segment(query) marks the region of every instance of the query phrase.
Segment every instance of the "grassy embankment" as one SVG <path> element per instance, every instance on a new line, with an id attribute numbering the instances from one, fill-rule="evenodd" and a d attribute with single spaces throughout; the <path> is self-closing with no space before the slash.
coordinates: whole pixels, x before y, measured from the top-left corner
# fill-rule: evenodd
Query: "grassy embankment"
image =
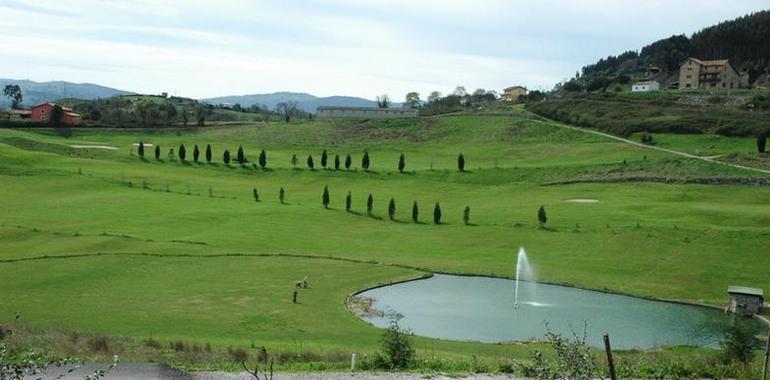
<path id="1" fill-rule="evenodd" d="M 647 175 L 680 178 L 738 178 L 764 175 L 677 157 L 533 120 L 528 114 L 514 110 L 511 116 L 465 115 L 370 123 L 320 122 L 297 124 L 263 124 L 234 128 L 146 131 L 76 130 L 69 139 L 45 132 L 0 130 L 0 171 L 4 185 L 0 191 L 4 211 L 0 218 L 0 289 L 0 320 L 9 321 L 18 310 L 28 325 L 168 342 L 183 341 L 194 347 L 211 344 L 217 352 L 227 347 L 261 347 L 334 361 L 352 352 L 374 353 L 381 332 L 352 316 L 343 305 L 347 295 L 368 286 L 422 275 L 427 271 L 511 276 L 516 248 L 526 246 L 541 280 L 657 298 L 723 304 L 728 284 L 770 285 L 763 270 L 770 262 L 762 253 L 770 235 L 770 192 L 761 187 L 684 185 L 650 183 L 541 185 L 566 180 Z M 489 345 L 418 338 L 416 342 L 421 357 L 470 363 L 472 354 L 489 364 L 529 356 L 540 344 Z M 177 364 L 207 366 L 218 360 L 181 355 L 125 344 L 124 354 L 141 361 L 157 355 Z M 715 352 L 705 349 L 670 349 L 663 352 L 625 353 L 627 361 L 674 361 L 682 355 L 714 358 Z M 253 163 L 260 149 L 267 150 L 269 170 L 221 164 L 222 150 L 236 151 L 241 144 Z M 327 148 L 331 167 L 335 154 L 353 154 L 353 171 L 320 170 L 320 152 Z M 213 145 L 215 164 L 191 163 L 193 145 Z M 145 161 L 137 157 L 132 144 L 139 141 L 163 146 L 162 161 L 156 161 L 149 146 Z M 301 292 L 298 306 L 290 303 L 293 283 L 309 275 L 312 288 Z M 430 225 L 430 209 L 440 200 L 446 224 Z M 167 149 L 186 144 L 188 163 L 168 158 Z M 537 229 L 536 210 L 544 204 L 549 214 L 549 230 Z M 408 212 L 414 199 L 420 203 L 423 224 L 411 224 Z M 387 222 L 386 205 L 391 196 L 397 200 L 398 222 Z M 375 198 L 375 217 L 365 217 L 365 198 L 370 192 Z M 369 173 L 360 170 L 361 154 L 366 148 L 373 159 Z M 322 187 L 329 186 L 332 200 L 330 211 L 320 205 Z M 407 173 L 399 174 L 395 169 L 399 153 L 407 154 Z M 461 151 L 467 159 L 467 173 L 456 171 L 456 157 Z M 344 212 L 345 192 L 352 191 L 355 213 Z M 472 226 L 461 224 L 462 208 L 470 205 Z M 68 145 L 108 145 L 119 149 L 74 149 Z M 276 197 L 281 186 L 287 190 L 287 204 L 281 205 Z M 599 199 L 597 204 L 570 203 L 573 198 Z M 304 167 L 308 153 L 313 155 L 317 170 Z M 261 192 L 261 203 L 251 198 L 254 186 Z M 291 155 L 297 154 L 300 168 L 292 169 Z"/>

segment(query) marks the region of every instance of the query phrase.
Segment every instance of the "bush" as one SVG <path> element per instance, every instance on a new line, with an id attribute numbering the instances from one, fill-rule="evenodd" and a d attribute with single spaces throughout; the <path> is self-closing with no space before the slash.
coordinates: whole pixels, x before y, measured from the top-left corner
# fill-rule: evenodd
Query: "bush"
<path id="1" fill-rule="evenodd" d="M 732 362 L 747 363 L 753 359 L 753 353 L 756 343 L 754 333 L 748 324 L 740 317 L 736 316 L 726 330 L 722 343 L 722 350 L 723 358 L 726 363 L 734 363 Z"/>
<path id="2" fill-rule="evenodd" d="M 556 359 L 553 364 L 544 358 L 541 352 L 537 351 L 533 357 L 533 364 L 522 369 L 525 376 L 548 380 L 559 379 L 592 380 L 596 377 L 597 367 L 591 354 L 591 350 L 586 343 L 586 327 L 582 337 L 573 332 L 574 339 L 565 338 L 560 334 L 553 332 L 546 323 L 546 339 L 556 353 Z"/>
<path id="3" fill-rule="evenodd" d="M 243 363 L 247 361 L 248 359 L 248 354 L 245 349 L 241 348 L 237 348 L 233 349 L 232 347 L 229 347 L 227 351 L 232 361 L 239 363 Z"/>
<path id="4" fill-rule="evenodd" d="M 409 331 L 402 329 L 399 325 L 399 321 L 404 317 L 399 314 L 394 314 L 390 316 L 389 326 L 383 334 L 381 346 L 382 351 L 377 363 L 380 368 L 393 369 L 403 369 L 407 368 L 413 363 L 415 354 L 409 338 Z"/>

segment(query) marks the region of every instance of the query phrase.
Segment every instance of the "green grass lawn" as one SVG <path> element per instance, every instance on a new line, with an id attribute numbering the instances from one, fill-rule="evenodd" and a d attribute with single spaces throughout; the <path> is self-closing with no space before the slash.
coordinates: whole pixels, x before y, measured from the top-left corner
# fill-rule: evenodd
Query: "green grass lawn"
<path id="1" fill-rule="evenodd" d="M 146 339 L 179 340 L 225 346 L 265 345 L 276 350 L 307 350 L 317 352 L 375 352 L 381 332 L 350 314 L 344 305 L 347 295 L 373 285 L 420 276 L 432 271 L 512 277 L 516 250 L 525 245 L 540 280 L 649 297 L 723 305 L 727 286 L 733 284 L 769 288 L 767 244 L 770 239 L 770 191 L 762 187 L 686 185 L 643 183 L 544 185 L 574 179 L 663 175 L 678 178 L 763 176 L 706 162 L 685 159 L 536 121 L 523 111 L 506 116 L 464 115 L 424 118 L 417 121 L 277 123 L 225 128 L 138 130 L 77 130 L 69 138 L 45 131 L 0 130 L 0 196 L 3 211 L 0 215 L 0 321 L 9 320 L 19 311 L 30 324 Z M 417 344 L 420 354 L 454 358 L 481 355 L 491 358 L 528 357 L 537 345 L 490 345 L 419 338 Z M 222 150 L 229 149 L 234 156 L 240 144 L 254 163 L 260 149 L 267 150 L 269 170 L 222 164 Z M 353 156 L 353 170 L 323 170 L 320 164 L 323 149 L 328 150 L 330 167 L 336 154 Z M 193 145 L 213 147 L 215 163 L 191 163 Z M 138 158 L 133 144 L 139 141 L 162 146 L 162 161 L 156 161 L 149 146 L 144 160 Z M 661 145 L 697 147 L 709 142 L 655 135 Z M 309 275 L 312 287 L 301 292 L 298 306 L 290 302 L 294 283 Z M 186 145 L 188 163 L 168 159 L 168 148 Z M 549 214 L 549 230 L 537 228 L 537 209 L 544 204 Z M 445 225 L 432 225 L 430 213 L 436 201 L 441 203 Z M 745 140 L 719 141 L 719 150 L 744 149 Z M 387 202 L 391 197 L 397 201 L 397 222 L 387 221 Z M 374 217 L 365 216 L 365 199 L 369 193 L 375 198 Z M 419 202 L 421 224 L 410 222 L 412 201 Z M 373 159 L 369 173 L 359 169 L 364 149 Z M 320 196 L 325 185 L 331 192 L 330 210 L 323 209 Z M 456 158 L 461 151 L 467 159 L 466 173 L 456 171 Z M 69 145 L 108 145 L 119 149 L 74 149 Z M 406 173 L 395 170 L 400 152 L 407 156 Z M 353 194 L 353 214 L 343 210 L 346 192 Z M 470 206 L 472 226 L 462 225 L 462 210 Z M 304 160 L 312 153 L 317 170 L 307 170 Z M 286 189 L 287 204 L 277 202 L 280 187 Z M 598 199 L 596 204 L 569 202 L 573 198 Z M 262 201 L 253 201 L 252 188 L 258 188 Z M 300 166 L 292 169 L 291 156 L 297 154 Z"/>

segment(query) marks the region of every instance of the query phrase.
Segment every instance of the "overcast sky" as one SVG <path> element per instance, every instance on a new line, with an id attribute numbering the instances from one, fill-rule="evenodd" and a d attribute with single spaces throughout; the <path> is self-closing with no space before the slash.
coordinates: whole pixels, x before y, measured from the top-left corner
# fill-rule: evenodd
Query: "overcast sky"
<path id="1" fill-rule="evenodd" d="M 424 99 L 431 90 L 450 92 L 456 86 L 499 90 L 510 85 L 521 84 L 533 89 L 548 89 L 583 66 L 609 54 L 617 54 L 674 34 L 690 34 L 703 27 L 769 7 L 768 0 L 432 0 L 282 0 L 270 1 L 248 0 L 0 0 L 0 77 L 41 81 L 60 80 L 95 83 L 142 93 L 166 93 L 197 98 L 282 91 L 307 92 L 318 96 L 351 95 L 372 98 L 384 92 L 399 101 L 407 91 L 417 90 Z"/>

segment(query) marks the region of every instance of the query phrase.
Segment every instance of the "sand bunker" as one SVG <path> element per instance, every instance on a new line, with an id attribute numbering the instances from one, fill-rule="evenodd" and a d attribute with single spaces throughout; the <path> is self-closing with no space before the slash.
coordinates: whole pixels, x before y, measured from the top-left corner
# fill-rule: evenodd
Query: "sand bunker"
<path id="1" fill-rule="evenodd" d="M 69 145 L 69 147 L 79 149 L 102 149 L 115 150 L 119 149 L 117 147 L 102 145 Z"/>
<path id="2" fill-rule="evenodd" d="M 565 202 L 574 203 L 588 204 L 599 203 L 599 200 L 595 199 L 583 198 L 572 198 L 574 199 L 569 199 L 565 200 Z"/>
<path id="3" fill-rule="evenodd" d="M 146 147 L 150 147 L 154 145 L 153 144 L 145 143 L 142 144 Z M 137 146 L 138 148 L 139 144 L 140 143 L 133 143 L 133 146 Z"/>

